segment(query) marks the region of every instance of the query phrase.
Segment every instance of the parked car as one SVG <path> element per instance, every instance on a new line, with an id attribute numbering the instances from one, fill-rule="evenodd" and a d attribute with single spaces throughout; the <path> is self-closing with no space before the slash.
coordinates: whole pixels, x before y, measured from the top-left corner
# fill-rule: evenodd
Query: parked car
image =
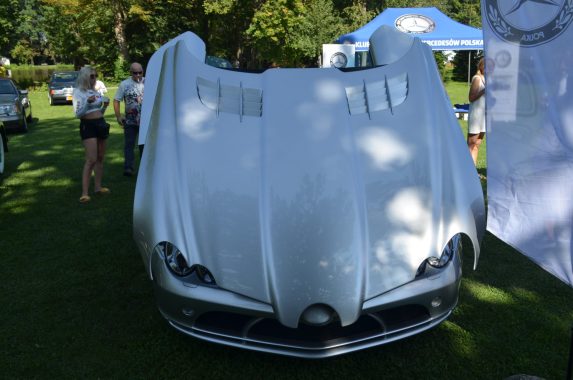
<path id="1" fill-rule="evenodd" d="M 16 129 L 22 132 L 27 132 L 28 128 L 28 123 L 32 121 L 32 105 L 28 97 L 28 90 L 19 89 L 12 79 L 6 78 L 0 78 L 0 119 L 4 124 L 5 128 L 8 130 Z"/>
<path id="2" fill-rule="evenodd" d="M 66 72 L 54 72 L 51 76 L 48 85 L 48 96 L 50 105 L 54 105 L 58 103 L 70 104 L 72 101 L 72 94 L 75 87 L 77 78 L 79 73 L 78 71 L 68 71 Z"/>
<path id="3" fill-rule="evenodd" d="M 0 173 L 1 175 L 4 171 L 5 163 L 5 154 L 8 150 L 8 142 L 6 132 L 3 123 L 0 122 Z"/>
<path id="4" fill-rule="evenodd" d="M 207 56 L 205 62 L 209 65 L 214 67 L 232 69 L 233 67 L 231 63 L 227 59 L 215 56 Z"/>
<path id="5" fill-rule="evenodd" d="M 139 144 L 145 144 L 135 191 L 133 235 L 154 288 L 160 313 L 178 331 L 207 341 L 271 353 L 310 358 L 334 356 L 406 338 L 444 322 L 457 305 L 461 278 L 462 236 L 476 267 L 485 226 L 485 206 L 479 178 L 445 91 L 431 49 L 418 38 L 384 26 L 369 39 L 375 67 L 348 71 L 333 68 L 285 69 L 251 73 L 215 68 L 205 64 L 205 44 L 195 35 L 187 32 L 162 46 L 152 57 L 147 67 L 145 100 L 142 107 Z"/>

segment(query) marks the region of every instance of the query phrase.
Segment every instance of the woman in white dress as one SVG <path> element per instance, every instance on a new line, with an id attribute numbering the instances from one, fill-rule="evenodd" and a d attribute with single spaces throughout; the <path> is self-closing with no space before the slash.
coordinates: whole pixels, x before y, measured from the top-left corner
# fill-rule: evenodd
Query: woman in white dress
<path id="1" fill-rule="evenodd" d="M 477 159 L 480 146 L 485 136 L 486 127 L 485 126 L 485 87 L 484 64 L 484 60 L 482 57 L 478 63 L 478 68 L 476 73 L 472 79 L 468 97 L 470 102 L 469 113 L 468 130 L 467 143 L 475 166 L 477 163 Z"/>

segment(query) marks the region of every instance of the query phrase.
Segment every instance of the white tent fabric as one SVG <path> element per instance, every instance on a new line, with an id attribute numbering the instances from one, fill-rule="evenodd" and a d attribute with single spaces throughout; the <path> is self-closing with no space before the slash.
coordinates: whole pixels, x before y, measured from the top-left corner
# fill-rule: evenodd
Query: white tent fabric
<path id="1" fill-rule="evenodd" d="M 571 0 L 544 2 L 505 2 L 493 0 L 483 0 L 482 5 L 486 62 L 487 101 L 488 177 L 488 230 L 529 257 L 543 268 L 573 287 L 572 231 L 573 227 L 573 48 L 573 29 L 570 25 L 573 17 L 573 6 Z"/>

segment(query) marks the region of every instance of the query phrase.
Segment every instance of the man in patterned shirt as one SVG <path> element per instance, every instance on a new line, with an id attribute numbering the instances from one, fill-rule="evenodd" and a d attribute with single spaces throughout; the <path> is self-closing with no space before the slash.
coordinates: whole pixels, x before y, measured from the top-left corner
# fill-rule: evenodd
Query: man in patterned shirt
<path id="1" fill-rule="evenodd" d="M 135 62 L 130 65 L 131 77 L 121 82 L 115 95 L 113 105 L 117 121 L 124 128 L 124 175 L 131 177 L 134 172 L 134 148 L 139 130 L 140 118 L 144 89 L 144 82 L 143 69 L 141 64 Z M 125 109 L 125 116 L 121 116 L 120 105 L 120 101 L 124 101 Z M 140 145 L 140 155 L 142 151 L 142 147 Z"/>

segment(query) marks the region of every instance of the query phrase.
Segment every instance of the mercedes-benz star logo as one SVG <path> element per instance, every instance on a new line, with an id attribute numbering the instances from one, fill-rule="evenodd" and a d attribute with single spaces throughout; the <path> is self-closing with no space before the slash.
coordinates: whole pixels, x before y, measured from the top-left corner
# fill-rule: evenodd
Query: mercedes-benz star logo
<path id="1" fill-rule="evenodd" d="M 518 45 L 522 47 L 531 47 L 544 44 L 558 37 L 569 27 L 573 19 L 573 0 L 515 0 L 511 1 L 503 0 L 486 0 L 486 17 L 492 31 L 501 39 Z"/>
<path id="2" fill-rule="evenodd" d="M 341 68 L 345 68 L 348 62 L 347 58 L 345 54 L 340 52 L 337 52 L 332 55 L 330 59 L 330 63 L 332 67 Z"/>

